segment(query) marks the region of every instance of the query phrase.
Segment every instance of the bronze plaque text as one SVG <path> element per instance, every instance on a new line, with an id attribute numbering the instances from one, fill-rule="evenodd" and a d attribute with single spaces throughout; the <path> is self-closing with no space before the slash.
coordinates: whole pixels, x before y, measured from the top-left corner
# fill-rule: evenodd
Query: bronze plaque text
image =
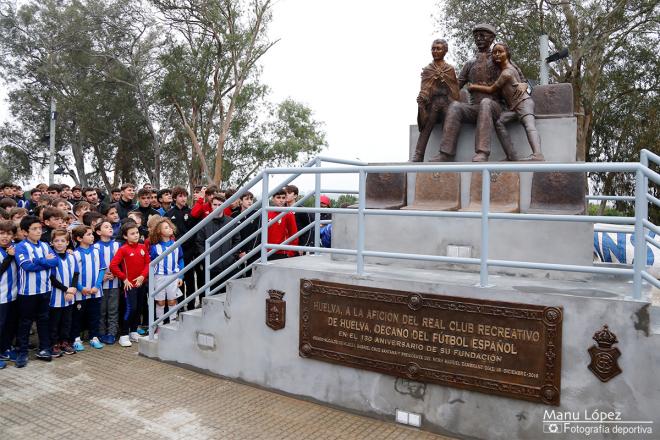
<path id="1" fill-rule="evenodd" d="M 429 382 L 553 405 L 560 405 L 562 308 L 435 295 L 349 285 L 302 279 L 301 286 L 299 351 L 301 356 L 374 371 L 423 382 Z"/>

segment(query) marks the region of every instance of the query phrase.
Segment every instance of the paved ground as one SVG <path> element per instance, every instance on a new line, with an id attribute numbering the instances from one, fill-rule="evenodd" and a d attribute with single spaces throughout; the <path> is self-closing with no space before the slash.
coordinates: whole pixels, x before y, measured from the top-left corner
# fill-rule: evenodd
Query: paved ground
<path id="1" fill-rule="evenodd" d="M 354 415 L 151 360 L 137 355 L 136 346 L 126 349 L 115 345 L 99 351 L 88 348 L 83 352 L 47 363 L 31 359 L 26 369 L 17 369 L 11 364 L 0 372 L 0 439 L 44 439 L 48 438 L 103 439 L 346 439 L 444 439 L 439 436 L 389 423 Z"/>

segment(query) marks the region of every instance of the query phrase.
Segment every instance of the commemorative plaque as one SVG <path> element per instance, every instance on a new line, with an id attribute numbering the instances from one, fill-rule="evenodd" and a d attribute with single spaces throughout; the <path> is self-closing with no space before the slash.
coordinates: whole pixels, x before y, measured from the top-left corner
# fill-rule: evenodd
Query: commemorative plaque
<path id="1" fill-rule="evenodd" d="M 301 279 L 299 356 L 370 370 L 422 382 L 434 383 L 552 405 L 560 405 L 562 319 L 564 310 L 560 307 L 535 305 L 435 295 L 349 285 Z"/>

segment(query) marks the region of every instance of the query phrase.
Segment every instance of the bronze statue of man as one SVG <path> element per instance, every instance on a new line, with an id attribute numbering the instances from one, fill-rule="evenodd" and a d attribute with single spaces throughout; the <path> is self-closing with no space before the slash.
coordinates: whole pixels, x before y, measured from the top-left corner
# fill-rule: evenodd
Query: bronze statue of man
<path id="1" fill-rule="evenodd" d="M 456 152 L 458 138 L 462 122 L 476 122 L 475 149 L 475 155 L 472 161 L 487 161 L 490 154 L 491 135 L 494 123 L 504 109 L 499 100 L 488 94 L 480 91 L 471 91 L 469 103 L 455 101 L 450 104 L 446 114 L 443 129 L 443 134 L 439 154 L 430 161 L 452 161 Z M 475 57 L 467 62 L 463 67 L 458 78 L 459 91 L 466 83 L 490 85 L 496 81 L 500 73 L 498 68 L 492 61 L 490 48 L 495 38 L 496 32 L 494 27 L 488 24 L 477 24 L 473 30 L 473 37 L 478 50 Z"/>
<path id="2" fill-rule="evenodd" d="M 459 88 L 454 67 L 444 61 L 444 57 L 448 50 L 448 43 L 442 39 L 437 39 L 433 41 L 431 50 L 433 62 L 424 67 L 421 74 L 421 84 L 420 91 L 417 97 L 418 109 L 417 122 L 420 133 L 411 162 L 423 162 L 428 141 L 435 124 L 442 121 L 451 102 L 459 99 Z"/>

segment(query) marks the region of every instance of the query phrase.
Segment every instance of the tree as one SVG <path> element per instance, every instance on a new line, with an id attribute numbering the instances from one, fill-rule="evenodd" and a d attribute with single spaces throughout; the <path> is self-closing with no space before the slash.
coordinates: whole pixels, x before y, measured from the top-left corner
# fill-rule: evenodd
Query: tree
<path id="1" fill-rule="evenodd" d="M 219 184 L 223 179 L 223 166 L 226 146 L 239 101 L 245 100 L 245 87 L 254 75 L 257 62 L 274 43 L 267 40 L 266 29 L 271 17 L 271 0 L 260 1 L 220 0 L 209 1 L 191 0 L 152 0 L 159 8 L 172 28 L 183 38 L 185 44 L 175 44 L 171 55 L 173 59 L 194 70 L 179 71 L 181 66 L 169 64 L 174 75 L 170 76 L 171 81 L 182 80 L 193 87 L 188 105 L 182 101 L 183 96 L 176 96 L 173 91 L 181 91 L 181 87 L 165 91 L 170 99 L 190 137 L 207 179 Z M 205 110 L 206 125 L 202 128 L 202 136 L 207 142 L 215 117 L 219 119 L 214 131 L 215 140 L 214 169 L 212 179 L 205 155 L 194 128 L 201 111 Z M 194 83 L 183 78 L 194 76 Z M 190 115 L 186 115 L 188 107 Z"/>
<path id="2" fill-rule="evenodd" d="M 166 72 L 159 96 L 175 110 L 180 130 L 186 134 L 192 146 L 190 160 L 192 173 L 190 183 L 206 182 L 240 184 L 248 180 L 260 168 L 266 165 L 290 165 L 320 151 L 326 144 L 321 124 L 313 119 L 311 109 L 289 98 L 275 107 L 267 101 L 268 87 L 260 82 L 258 60 L 274 43 L 267 40 L 265 32 L 270 18 L 270 1 L 215 0 L 201 3 L 196 0 L 153 0 L 164 14 L 164 20 L 173 31 L 168 50 L 160 58 Z M 180 138 L 175 144 L 184 148 L 183 155 L 188 155 Z"/>
<path id="3" fill-rule="evenodd" d="M 625 162 L 638 160 L 641 149 L 657 150 L 660 129 L 657 123 L 660 106 L 660 98 L 657 92 L 660 84 L 660 67 L 655 50 L 654 38 L 643 34 L 634 36 L 631 44 L 627 44 L 603 67 L 603 79 L 598 99 L 594 106 L 593 130 L 590 146 L 590 156 L 592 160 L 612 162 Z M 634 193 L 634 175 L 619 173 L 591 173 L 590 180 L 596 193 L 611 195 L 629 195 Z M 628 214 L 632 213 L 632 204 L 624 203 L 617 203 L 615 208 Z M 648 212 L 655 221 L 660 220 L 660 213 L 652 209 Z M 650 191 L 656 195 L 660 194 L 658 187 L 651 182 Z M 601 202 L 600 212 L 604 212 L 607 203 Z"/>
<path id="4" fill-rule="evenodd" d="M 606 75 L 606 67 L 613 62 L 627 64 L 638 51 L 626 51 L 632 47 L 641 48 L 650 41 L 653 47 L 657 46 L 658 24 L 658 0 L 597 0 L 584 2 L 563 0 L 507 0 L 496 2 L 488 0 L 448 0 L 439 4 L 440 16 L 438 22 L 457 47 L 456 53 L 459 61 L 466 61 L 468 54 L 473 53 L 471 31 L 476 22 L 489 22 L 498 28 L 498 38 L 510 44 L 514 60 L 529 78 L 538 77 L 538 38 L 541 33 L 548 33 L 551 50 L 557 51 L 568 47 L 570 57 L 553 65 L 550 71 L 553 82 L 571 82 L 574 92 L 574 108 L 578 122 L 577 145 L 577 160 L 589 160 L 593 137 L 595 113 L 603 101 L 602 91 L 607 80 L 613 78 Z M 618 85 L 621 91 L 635 89 L 646 98 L 657 95 L 657 85 L 626 83 L 628 78 L 620 78 Z M 656 53 L 642 68 L 657 68 L 658 58 Z"/>
<path id="5" fill-rule="evenodd" d="M 138 156 L 127 154 L 132 149 L 139 153 L 144 152 L 144 129 L 132 90 L 126 88 L 128 73 L 115 63 L 106 63 L 97 50 L 104 45 L 124 18 L 129 0 L 73 2 L 46 1 L 38 3 L 30 3 L 16 10 L 9 1 L 0 2 L 0 46 L 3 50 L 0 60 L 0 68 L 12 86 L 9 96 L 10 108 L 15 120 L 5 125 L 0 133 L 4 141 L 12 147 L 11 161 L 29 164 L 19 169 L 26 178 L 48 162 L 48 151 L 39 142 L 48 131 L 50 98 L 55 98 L 58 106 L 57 148 L 56 165 L 64 167 L 75 182 L 82 185 L 103 184 L 109 189 L 112 183 L 109 176 L 131 178 L 136 177 L 136 170 L 127 158 Z M 73 157 L 74 168 L 70 168 L 66 157 L 70 152 Z M 118 79 L 112 82 L 105 80 L 109 73 Z"/>

